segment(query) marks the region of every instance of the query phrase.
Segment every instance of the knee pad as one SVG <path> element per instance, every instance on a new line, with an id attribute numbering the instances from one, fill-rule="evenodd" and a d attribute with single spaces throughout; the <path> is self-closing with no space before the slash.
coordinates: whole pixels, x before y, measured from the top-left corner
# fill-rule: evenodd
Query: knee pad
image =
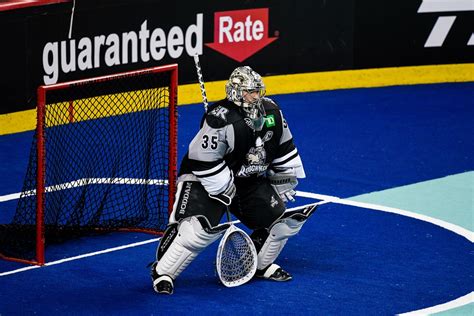
<path id="1" fill-rule="evenodd" d="M 288 239 L 289 238 L 297 234 L 306 221 L 316 208 L 316 206 L 312 207 L 306 208 L 286 213 L 279 219 L 270 226 L 268 236 L 258 252 L 258 269 L 260 270 L 264 269 L 275 261 L 285 245 Z"/>
<path id="2" fill-rule="evenodd" d="M 158 263 L 155 269 L 158 275 L 167 275 L 174 279 L 178 276 L 201 251 L 220 237 L 228 226 L 226 223 L 212 228 L 205 216 L 191 216 L 180 221 L 179 224 L 173 224 L 169 226 L 158 247 L 157 254 Z"/>

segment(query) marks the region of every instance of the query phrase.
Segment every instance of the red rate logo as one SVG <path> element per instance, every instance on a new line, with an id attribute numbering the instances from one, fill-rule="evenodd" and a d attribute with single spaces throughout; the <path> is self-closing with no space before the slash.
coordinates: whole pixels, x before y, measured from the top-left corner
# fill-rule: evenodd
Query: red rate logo
<path id="1" fill-rule="evenodd" d="M 278 37 L 268 38 L 268 8 L 262 8 L 260 9 L 255 9 L 215 12 L 214 17 L 214 43 L 206 43 L 207 46 L 239 62 L 241 62 L 253 55 L 257 52 L 277 39 Z"/>

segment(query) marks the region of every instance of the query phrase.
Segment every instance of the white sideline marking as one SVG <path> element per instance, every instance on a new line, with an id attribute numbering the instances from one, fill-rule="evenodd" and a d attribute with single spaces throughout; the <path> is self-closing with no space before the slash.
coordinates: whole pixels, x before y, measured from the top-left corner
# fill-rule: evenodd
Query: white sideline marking
<path id="1" fill-rule="evenodd" d="M 466 238 L 472 243 L 474 239 L 474 233 L 457 225 L 427 216 L 399 209 L 373 204 L 341 199 L 336 197 L 307 192 L 297 191 L 297 196 L 322 200 L 324 200 L 317 204 L 334 203 L 359 207 L 402 215 L 431 223 L 451 231 Z M 404 316 L 420 316 L 429 315 L 445 311 L 472 303 L 474 303 L 474 291 L 466 295 L 445 303 L 427 308 L 397 315 Z"/>
<path id="2" fill-rule="evenodd" d="M 51 266 L 85 258 L 98 255 L 116 251 L 125 249 L 135 247 L 154 242 L 158 241 L 161 238 L 155 238 L 135 243 L 116 247 L 107 249 L 100 251 L 85 254 L 59 260 L 45 263 L 44 266 Z M 1 273 L 0 272 L 0 277 L 18 273 L 35 269 L 41 268 L 43 266 L 29 266 L 21 268 Z M 322 202 L 308 204 L 295 207 L 287 209 L 286 211 L 292 211 L 298 209 L 304 208 L 311 205 L 318 204 L 325 204 L 325 201 L 320 201 Z M 237 224 L 241 222 L 237 220 L 232 223 Z M 19 192 L 17 195 L 19 196 Z"/>
<path id="3" fill-rule="evenodd" d="M 44 264 L 44 266 L 51 266 L 85 258 L 98 255 L 112 252 L 129 248 L 135 247 L 154 242 L 158 241 L 161 238 L 156 238 L 134 243 L 125 245 L 107 249 L 100 251 L 85 254 L 59 260 L 50 262 Z M 0 273 L 0 277 L 9 275 L 30 270 L 34 269 L 41 268 L 41 266 L 29 266 L 15 270 Z"/>
<path id="4" fill-rule="evenodd" d="M 19 199 L 21 195 L 21 193 L 14 193 L 12 194 L 11 194 L 0 196 L 0 202 L 4 202 L 12 200 Z"/>
<path id="5" fill-rule="evenodd" d="M 463 306 L 474 302 L 474 291 L 468 294 L 446 303 L 419 310 L 414 311 L 401 314 L 397 315 L 404 316 L 416 316 L 429 315 L 449 310 L 455 308 Z"/>
<path id="6" fill-rule="evenodd" d="M 374 210 L 397 214 L 417 219 L 423 221 L 431 223 L 453 232 L 467 239 L 471 242 L 474 242 L 474 232 L 454 224 L 445 221 L 420 214 L 395 208 L 374 204 L 366 203 L 362 202 L 352 201 L 348 199 L 343 199 L 331 196 L 315 194 L 308 192 L 297 191 L 297 196 L 305 197 L 309 198 L 322 199 L 326 203 L 333 203 L 352 206 Z"/>
<path id="7" fill-rule="evenodd" d="M 168 185 L 168 180 L 158 179 L 151 179 L 129 178 L 83 178 L 81 179 L 56 185 L 46 187 L 45 190 L 46 193 L 52 192 L 79 187 L 92 184 L 123 184 L 146 185 Z M 36 190 L 31 190 L 23 192 L 0 196 L 0 202 L 5 202 L 11 200 L 18 199 L 22 196 L 26 197 L 36 195 Z"/>
<path id="8" fill-rule="evenodd" d="M 297 191 L 297 196 L 322 200 L 316 204 L 321 205 L 329 203 L 333 203 L 358 207 L 397 214 L 413 218 L 431 223 L 451 231 L 466 238 L 473 243 L 474 237 L 474 233 L 468 230 L 453 224 L 427 216 L 395 208 L 372 204 L 347 200 L 332 196 L 312 193 L 310 192 Z M 406 313 L 399 315 L 410 316 L 423 315 L 445 311 L 454 308 L 463 306 L 470 303 L 474 302 L 474 292 L 471 293 L 446 303 L 420 310 Z M 142 245 L 158 241 L 161 238 L 152 239 L 95 252 L 55 261 L 47 263 L 43 266 L 50 266 L 102 254 Z M 19 269 L 0 273 L 0 277 L 40 268 L 40 266 L 29 266 Z M 289 211 L 308 206 L 313 204 L 305 205 L 287 209 Z M 20 193 L 7 195 L 12 196 L 17 195 L 19 197 Z M 239 223 L 239 221 L 234 221 L 234 223 Z M 0 196 L 0 203 L 2 200 Z"/>
<path id="9" fill-rule="evenodd" d="M 332 196 L 312 193 L 310 192 L 297 191 L 297 196 L 321 200 L 320 202 L 308 204 L 287 209 L 286 211 L 290 211 L 306 207 L 315 204 L 321 205 L 329 203 L 333 203 L 352 206 L 397 214 L 413 218 L 431 223 L 451 231 L 466 238 L 473 243 L 474 237 L 474 233 L 468 230 L 453 224 L 427 216 L 399 209 L 379 205 L 347 200 Z M 43 266 L 49 266 L 80 259 L 92 256 L 124 249 L 134 247 L 153 242 L 158 241 L 158 238 L 108 249 L 101 251 L 90 253 L 47 263 Z M 11 274 L 38 268 L 40 266 L 31 266 L 7 272 L 0 273 L 0 277 Z M 94 179 L 94 183 L 111 183 L 106 177 L 102 179 Z M 168 181 L 159 180 L 153 180 L 155 184 L 162 185 Z M 7 197 L 15 196 L 19 197 L 20 193 L 7 195 Z M 145 184 L 144 180 L 136 181 L 136 184 Z M 232 222 L 235 224 L 241 223 L 238 220 Z M 112 183 L 119 183 L 116 180 Z M 147 181 L 151 183 L 151 179 Z M 87 179 L 81 179 L 85 181 Z"/>

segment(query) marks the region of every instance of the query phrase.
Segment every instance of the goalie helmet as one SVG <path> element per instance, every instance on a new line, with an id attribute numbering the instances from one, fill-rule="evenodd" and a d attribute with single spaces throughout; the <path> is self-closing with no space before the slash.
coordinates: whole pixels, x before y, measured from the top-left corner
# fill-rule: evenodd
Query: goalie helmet
<path id="1" fill-rule="evenodd" d="M 227 99 L 243 109 L 245 114 L 252 122 L 254 129 L 258 131 L 263 128 L 265 112 L 263 106 L 262 101 L 266 91 L 262 78 L 258 73 L 253 70 L 248 66 L 243 66 L 235 69 L 231 74 L 226 86 L 226 93 Z"/>

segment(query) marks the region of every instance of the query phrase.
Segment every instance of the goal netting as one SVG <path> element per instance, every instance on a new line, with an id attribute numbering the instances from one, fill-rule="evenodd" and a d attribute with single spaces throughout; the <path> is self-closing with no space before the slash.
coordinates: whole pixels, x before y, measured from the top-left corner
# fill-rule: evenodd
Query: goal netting
<path id="1" fill-rule="evenodd" d="M 177 64 L 114 75 L 41 87 L 38 88 L 37 126 L 31 149 L 29 163 L 21 195 L 12 222 L 0 226 L 0 257 L 30 263 L 41 264 L 45 263 L 44 246 L 85 235 L 121 230 L 127 230 L 159 233 L 164 231 L 173 202 L 176 172 L 176 134 Z"/>

